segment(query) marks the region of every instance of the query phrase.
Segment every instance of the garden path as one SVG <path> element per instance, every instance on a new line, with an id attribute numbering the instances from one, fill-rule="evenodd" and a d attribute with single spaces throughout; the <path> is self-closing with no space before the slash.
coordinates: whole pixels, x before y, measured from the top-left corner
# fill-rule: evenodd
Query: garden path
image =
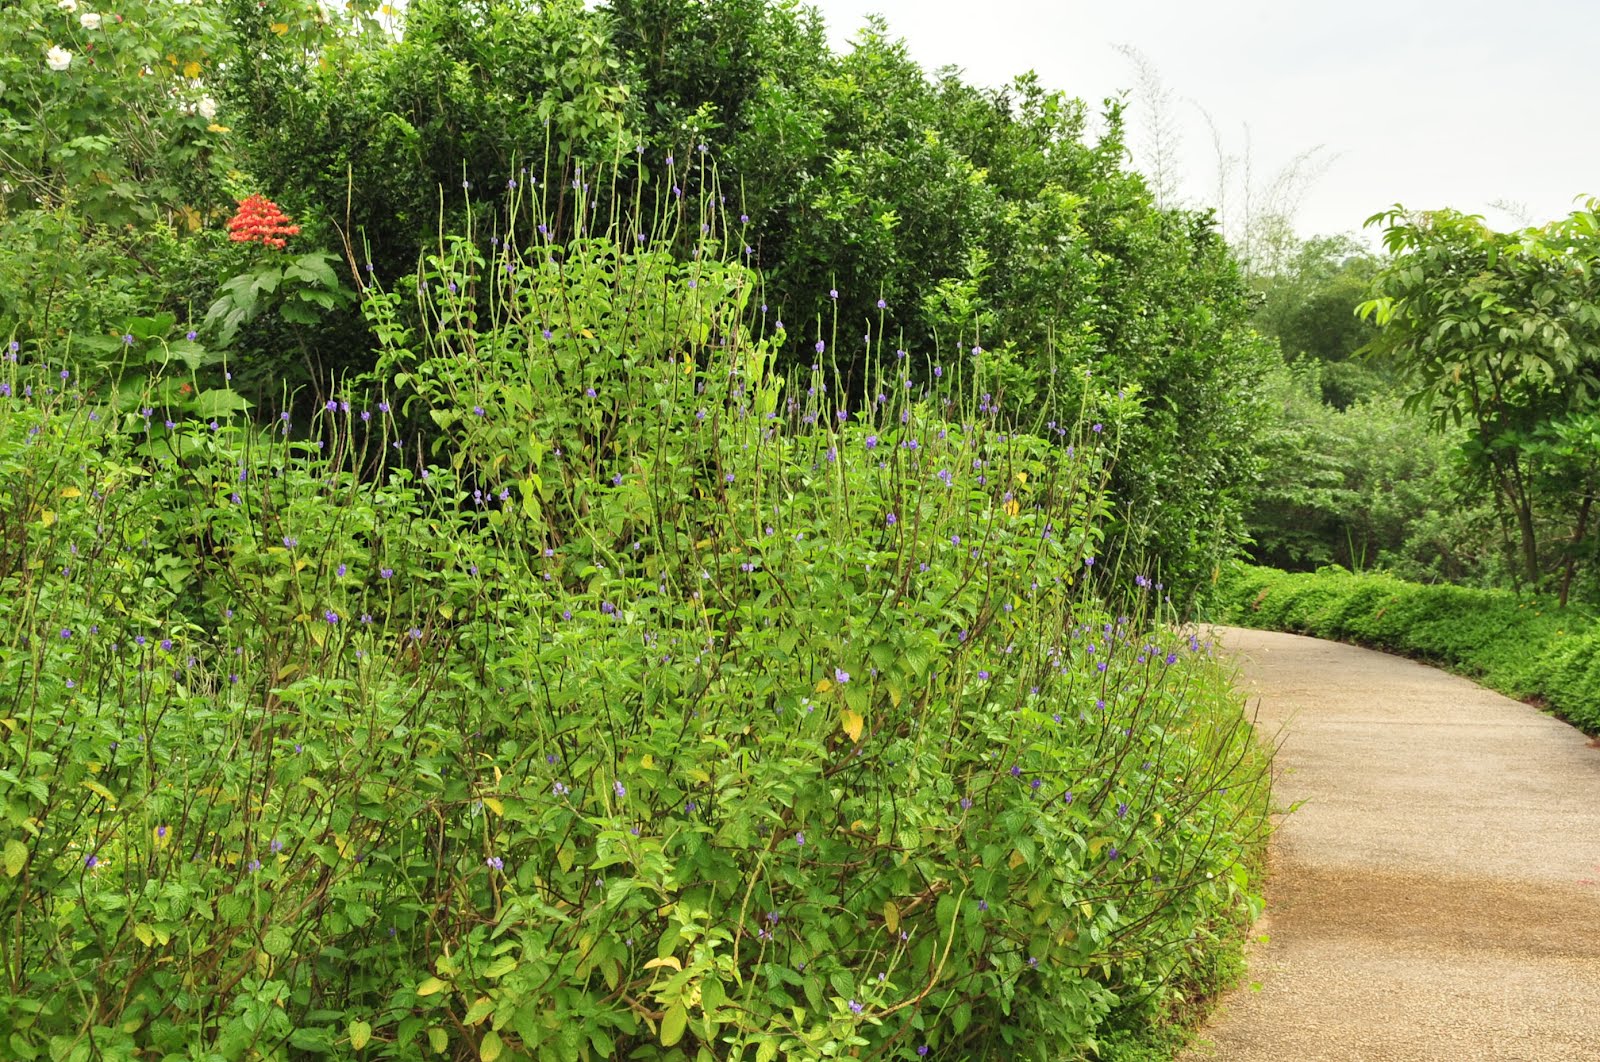
<path id="1" fill-rule="evenodd" d="M 1274 802 L 1299 808 L 1281 820 L 1272 844 L 1265 916 L 1253 933 L 1245 984 L 1226 995 L 1184 1062 L 1594 1062 L 1600 1059 L 1600 753 L 1578 731 L 1529 707 L 1445 672 L 1374 651 L 1292 635 L 1219 627 L 1219 642 L 1239 663 L 1264 739 L 1280 741 Z"/>

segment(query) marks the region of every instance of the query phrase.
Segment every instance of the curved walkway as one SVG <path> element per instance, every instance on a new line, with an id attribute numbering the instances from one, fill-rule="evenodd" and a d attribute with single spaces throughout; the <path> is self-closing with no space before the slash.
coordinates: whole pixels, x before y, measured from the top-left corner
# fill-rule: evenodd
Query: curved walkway
<path id="1" fill-rule="evenodd" d="M 1259 700 L 1259 732 L 1280 742 L 1275 800 L 1281 808 L 1301 805 L 1281 821 L 1272 849 L 1265 916 L 1253 933 L 1246 984 L 1226 995 L 1185 1062 L 1593 1062 L 1600 1059 L 1600 750 L 1573 728 L 1466 680 L 1395 656 L 1292 635 L 1219 627 L 1219 641 L 1240 664 L 1244 689 Z"/>

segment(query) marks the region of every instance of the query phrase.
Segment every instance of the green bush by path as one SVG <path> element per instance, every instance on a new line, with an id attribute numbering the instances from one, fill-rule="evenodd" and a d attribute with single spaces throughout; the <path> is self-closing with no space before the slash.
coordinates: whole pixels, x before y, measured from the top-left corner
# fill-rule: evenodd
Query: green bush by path
<path id="1" fill-rule="evenodd" d="M 1412 583 L 1383 574 L 1354 574 L 1332 567 L 1313 573 L 1292 573 L 1243 565 L 1225 573 L 1216 599 L 1217 619 L 1250 627 L 1288 631 L 1361 644 L 1418 658 L 1456 670 L 1510 696 L 1538 701 L 1589 733 L 1600 732 L 1600 624 L 1578 607 L 1558 608 L 1552 599 L 1521 598 L 1509 592 Z"/>
<path id="2" fill-rule="evenodd" d="M 441 242 L 421 273 L 363 293 L 384 369 L 303 419 L 203 420 L 167 404 L 182 377 L 155 380 L 146 403 L 125 411 L 80 389 L 71 368 L 23 349 L 0 364 L 0 1056 L 22 1059 L 560 1059 L 1084 1057 L 1103 1041 L 1128 1050 L 1211 975 L 1256 900 L 1269 771 L 1223 673 L 1198 643 L 1172 633 L 1150 580 L 1122 601 L 1098 563 L 1114 432 L 1091 431 L 1121 399 L 1086 386 L 1071 449 L 1002 422 L 977 363 L 960 386 L 889 356 L 862 399 L 848 398 L 821 343 L 811 372 L 777 377 L 752 273 L 731 260 L 722 221 L 703 199 L 682 208 L 700 253 L 684 261 L 661 251 L 671 232 L 606 231 L 565 243 L 502 231 L 492 258 L 470 239 Z M 437 448 L 401 433 L 419 419 L 436 426 Z"/>

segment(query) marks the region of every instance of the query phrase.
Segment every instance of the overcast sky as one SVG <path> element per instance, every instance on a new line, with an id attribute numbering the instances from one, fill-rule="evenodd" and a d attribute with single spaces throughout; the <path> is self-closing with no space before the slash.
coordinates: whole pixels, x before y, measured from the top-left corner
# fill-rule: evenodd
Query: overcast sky
<path id="1" fill-rule="evenodd" d="M 1126 89 L 1135 109 L 1131 138 L 1136 164 L 1145 169 L 1139 74 L 1117 46 L 1135 47 L 1171 94 L 1166 109 L 1179 130 L 1179 194 L 1188 205 L 1216 205 L 1219 158 L 1202 107 L 1216 125 L 1235 175 L 1228 197 L 1236 219 L 1242 211 L 1242 159 L 1247 149 L 1258 190 L 1296 159 L 1315 150 L 1327 169 L 1304 189 L 1294 220 L 1301 235 L 1358 231 L 1366 217 L 1399 201 L 1409 208 L 1450 207 L 1483 215 L 1498 228 L 1523 223 L 1491 206 L 1496 200 L 1521 204 L 1533 223 L 1570 213 L 1576 196 L 1600 195 L 1600 137 L 1593 111 L 1600 98 L 1600 3 L 1595 0 L 1348 0 L 1338 3 L 1291 0 L 1098 0 L 810 0 L 822 12 L 836 46 L 845 46 L 871 12 L 883 15 L 924 67 L 960 66 L 970 81 L 994 86 L 1032 68 L 1046 85 L 1093 102 Z"/>

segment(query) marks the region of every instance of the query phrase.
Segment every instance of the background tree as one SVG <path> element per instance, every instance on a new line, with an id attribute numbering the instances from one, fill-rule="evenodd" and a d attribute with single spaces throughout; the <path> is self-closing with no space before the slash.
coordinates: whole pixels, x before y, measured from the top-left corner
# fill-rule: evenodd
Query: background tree
<path id="1" fill-rule="evenodd" d="M 1457 424 L 1468 430 L 1462 450 L 1477 484 L 1496 500 L 1522 582 L 1537 587 L 1555 566 L 1570 573 L 1586 543 L 1594 479 L 1592 453 L 1572 440 L 1583 439 L 1600 404 L 1600 309 L 1595 271 L 1600 255 L 1600 221 L 1594 200 L 1562 221 L 1508 233 L 1490 231 L 1479 218 L 1447 210 L 1413 214 L 1398 206 L 1370 220 L 1384 226 L 1384 243 L 1393 256 L 1375 278 L 1372 297 L 1361 312 L 1382 327 L 1371 348 L 1394 359 L 1410 380 L 1409 406 L 1423 412 L 1438 430 Z M 1541 523 L 1550 518 L 1570 529 L 1553 557 L 1541 543 Z M 1569 573 L 1560 583 L 1563 598 L 1572 579 Z"/>

